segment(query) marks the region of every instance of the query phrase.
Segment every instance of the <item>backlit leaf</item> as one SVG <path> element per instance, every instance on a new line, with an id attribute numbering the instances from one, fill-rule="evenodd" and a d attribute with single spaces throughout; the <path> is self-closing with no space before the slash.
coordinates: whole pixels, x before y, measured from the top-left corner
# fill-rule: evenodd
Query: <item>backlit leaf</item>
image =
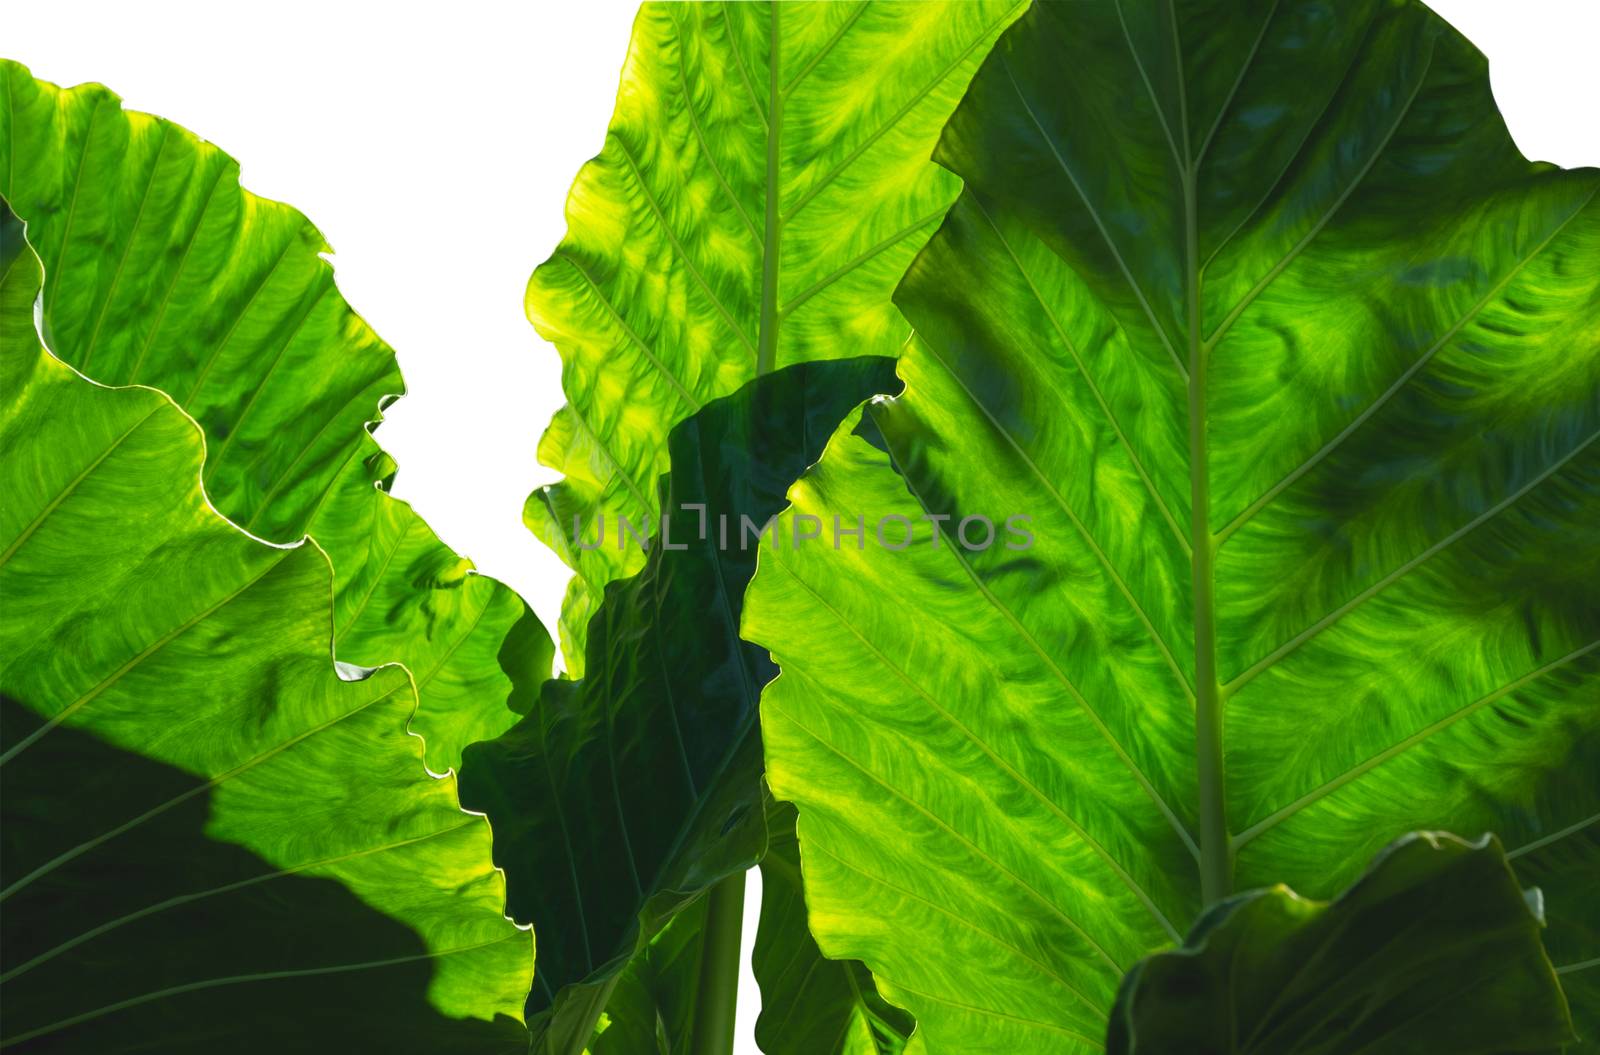
<path id="1" fill-rule="evenodd" d="M 761 864 L 762 894 L 760 922 L 752 959 L 753 975 L 762 989 L 761 1014 L 756 1024 L 756 1040 L 765 1055 L 901 1055 L 914 1026 L 908 1015 L 881 999 L 870 974 L 860 962 L 825 960 L 808 930 L 793 805 L 773 802 L 768 809 L 769 843 Z"/>
<path id="2" fill-rule="evenodd" d="M 108 384 L 146 384 L 166 392 L 204 428 L 207 441 L 205 485 L 218 510 L 253 534 L 280 543 L 311 534 L 330 556 L 336 572 L 336 642 L 339 659 L 356 664 L 406 663 L 416 676 L 422 704 L 413 729 L 426 738 L 430 767 L 439 772 L 455 765 L 465 744 L 510 727 L 549 672 L 554 647 L 519 597 L 443 545 L 409 506 L 383 493 L 396 468 L 368 434 L 382 407 L 404 390 L 392 352 L 338 294 L 322 236 L 298 211 L 243 190 L 235 160 L 170 121 L 122 109 L 118 97 L 97 84 L 64 90 L 34 79 L 17 63 L 0 62 L 0 188 L 24 222 L 46 268 L 42 324 L 53 352 L 85 375 Z"/>
<path id="3" fill-rule="evenodd" d="M 1118 979 L 1231 890 L 1285 883 L 1307 897 L 1332 897 L 1388 842 L 1415 828 L 1498 833 L 1517 866 L 1540 865 L 1557 965 L 1571 984 L 1595 971 L 1593 876 L 1566 870 L 1591 861 L 1600 767 L 1600 447 L 1600 174 L 1526 162 L 1493 108 L 1483 56 L 1417 2 L 1091 3 L 1035 5 L 998 43 L 945 132 L 935 158 L 965 180 L 964 193 L 895 296 L 918 335 L 899 362 L 906 394 L 841 427 L 818 466 L 791 493 L 796 515 L 911 519 L 909 548 L 819 546 L 765 556 L 750 592 L 744 630 L 782 665 L 762 704 L 769 782 L 796 805 L 813 931 L 826 954 L 865 961 L 888 999 L 912 1011 L 931 1053 L 1098 1050 Z M 1032 543 L 1003 523 L 1022 515 Z"/>

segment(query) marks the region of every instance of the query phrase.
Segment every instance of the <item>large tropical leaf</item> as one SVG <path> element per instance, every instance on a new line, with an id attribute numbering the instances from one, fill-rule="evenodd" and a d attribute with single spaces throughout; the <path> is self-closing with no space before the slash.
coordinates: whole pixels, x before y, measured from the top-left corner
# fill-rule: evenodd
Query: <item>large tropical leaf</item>
<path id="1" fill-rule="evenodd" d="M 909 330 L 889 300 L 897 280 L 954 199 L 960 183 L 928 161 L 936 137 L 995 36 L 1022 9 L 1019 0 L 951 3 L 644 4 L 637 18 L 605 147 L 580 171 L 567 205 L 568 234 L 527 287 L 528 317 L 561 352 L 567 403 L 540 443 L 540 460 L 565 474 L 565 482 L 531 495 L 524 515 L 530 527 L 577 570 L 561 625 L 569 670 L 582 673 L 584 629 L 607 583 L 642 566 L 639 548 L 573 548 L 574 518 L 588 540 L 621 515 L 648 526 L 658 513 L 654 481 L 668 467 L 667 436 L 672 426 L 766 369 L 809 360 L 897 354 Z"/>
<path id="2" fill-rule="evenodd" d="M 1328 1055 L 1356 1051 L 1369 1055 L 1409 1055 L 1427 1050 L 1469 1055 L 1503 1055 L 1558 1050 L 1571 1036 L 1566 1007 L 1541 943 L 1540 893 L 1520 890 L 1499 845 L 1488 835 L 1474 845 L 1438 833 L 1417 833 L 1386 849 L 1358 882 L 1332 902 L 1307 901 L 1281 885 L 1220 902 L 1200 918 L 1181 949 L 1159 954 L 1139 963 L 1125 979 L 1113 1010 L 1107 1046 L 1109 1055 Z"/>
<path id="3" fill-rule="evenodd" d="M 331 655 L 330 565 L 315 544 L 275 547 L 250 537 L 212 510 L 200 480 L 205 448 L 199 428 L 165 396 L 147 388 L 106 389 L 83 379 L 42 349 L 32 323 L 40 270 L 12 216 L 0 215 L 0 557 L 1 775 L 6 812 L 0 873 L 6 928 L 0 964 L 4 1046 L 21 1051 L 516 1051 L 527 1043 L 518 1020 L 532 965 L 531 939 L 502 918 L 504 882 L 492 865 L 488 824 L 459 812 L 453 778 L 433 779 L 423 769 L 422 744 L 405 731 L 417 697 L 404 668 L 336 668 Z"/>
<path id="4" fill-rule="evenodd" d="M 762 1010 L 756 1024 L 756 1040 L 765 1055 L 901 1055 L 914 1026 L 907 1015 L 880 998 L 870 973 L 859 962 L 826 960 L 808 930 L 793 805 L 773 802 L 768 809 L 768 849 L 761 862 L 762 890 L 760 922 L 752 959 L 753 974 L 762 990 Z"/>
<path id="5" fill-rule="evenodd" d="M 753 867 L 765 848 L 757 700 L 773 669 L 765 654 L 737 636 L 743 595 L 763 542 L 753 531 L 782 509 L 786 488 L 819 453 L 836 425 L 861 399 L 894 386 L 892 359 L 874 358 L 791 365 L 709 405 L 672 432 L 670 475 L 662 481 L 661 506 L 671 511 L 672 525 L 638 574 L 608 587 L 606 600 L 589 626 L 587 674 L 580 681 L 551 680 L 530 715 L 500 738 L 468 747 L 461 775 L 464 804 L 489 816 L 495 831 L 495 860 L 507 873 L 510 915 L 534 925 L 541 954 L 527 1013 L 537 1052 L 576 1053 L 587 1042 L 619 972 L 672 915 L 722 879 Z"/>
<path id="6" fill-rule="evenodd" d="M 339 659 L 358 664 L 405 662 L 416 675 L 422 703 L 414 728 L 427 742 L 429 765 L 438 772 L 456 764 L 466 743 L 498 734 L 513 723 L 549 670 L 553 647 L 520 598 L 441 544 L 409 506 L 382 493 L 395 469 L 367 432 L 382 406 L 403 389 L 393 353 L 338 295 L 320 233 L 296 210 L 243 191 L 233 159 L 169 121 L 122 109 L 118 97 L 97 84 L 66 90 L 33 79 L 16 63 L 0 62 L 0 190 L 24 221 L 45 265 L 44 329 L 53 352 L 91 378 L 110 384 L 144 383 L 167 393 L 199 422 L 207 436 L 206 490 L 220 511 L 253 534 L 282 543 L 310 533 L 329 554 L 336 572 L 336 642 Z"/>
<path id="7" fill-rule="evenodd" d="M 1124 4 L 1037 5 L 1001 39 L 949 125 L 935 157 L 965 180 L 964 193 L 895 298 L 919 334 L 899 365 L 907 393 L 841 428 L 818 467 L 791 492 L 796 514 L 916 520 L 909 549 L 816 547 L 765 554 L 748 600 L 745 634 L 770 648 L 783 669 L 762 704 L 772 790 L 797 802 L 813 930 L 828 955 L 863 959 L 939 1052 L 1096 1050 L 1119 976 L 1230 890 L 1284 882 L 1311 898 L 1337 893 L 1384 844 L 1414 827 L 1496 833 L 1548 891 L 1553 947 L 1570 983 L 1594 972 L 1592 877 L 1570 869 L 1592 860 L 1600 765 L 1600 533 L 1600 174 L 1527 163 L 1494 111 L 1483 56 L 1416 2 L 1320 3 Z M 1031 539 L 969 521 L 970 550 L 952 535 L 961 519 L 1024 516 Z"/>

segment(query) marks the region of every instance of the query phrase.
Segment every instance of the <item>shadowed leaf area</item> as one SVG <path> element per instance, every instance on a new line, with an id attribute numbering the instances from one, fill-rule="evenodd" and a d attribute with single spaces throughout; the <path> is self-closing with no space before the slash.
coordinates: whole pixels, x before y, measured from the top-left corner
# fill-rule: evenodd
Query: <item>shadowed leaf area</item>
<path id="1" fill-rule="evenodd" d="M 206 836 L 212 798 L 204 783 L 177 769 L 110 746 L 84 731 L 57 727 L 0 771 L 7 820 L 0 832 L 0 887 L 7 889 L 38 867 L 106 832 L 100 818 L 109 803 L 130 818 L 170 800 L 176 805 L 59 867 L 4 901 L 5 941 L 0 947 L 7 1052 L 278 1052 L 290 1050 L 498 1053 L 526 1052 L 527 1035 L 520 1022 L 505 1016 L 494 1022 L 451 1019 L 430 1008 L 427 997 L 433 966 L 423 941 L 413 930 L 369 907 L 336 880 L 282 873 L 257 855 Z M 42 720 L 7 696 L 0 714 L 0 751 L 38 730 Z M 351 950 L 360 950 L 362 966 L 349 970 Z"/>
<path id="2" fill-rule="evenodd" d="M 774 548 L 753 534 L 784 506 L 786 488 L 818 456 L 837 423 L 866 397 L 897 389 L 892 359 L 866 358 L 799 364 L 766 375 L 674 428 L 670 441 L 672 473 L 661 481 L 661 507 L 671 514 L 671 549 L 653 542 L 641 573 L 607 587 L 605 602 L 588 626 L 586 675 L 581 681 L 550 680 L 536 709 L 500 739 L 468 747 L 461 776 L 463 804 L 490 816 L 495 835 L 495 860 L 507 873 L 510 915 L 535 926 L 540 952 L 528 1013 L 535 1040 L 562 1052 L 585 1041 L 613 976 L 662 922 L 720 878 L 755 865 L 766 845 L 756 698 L 775 671 L 764 650 L 739 640 L 743 591 L 754 570 L 758 550 Z M 706 505 L 707 539 L 697 539 L 698 516 L 685 505 Z M 722 516 L 728 517 L 728 544 L 719 544 Z M 752 533 L 739 535 L 748 516 Z"/>
<path id="3" fill-rule="evenodd" d="M 704 950 L 708 897 L 700 897 L 673 916 L 657 934 L 631 958 L 611 992 L 596 1034 L 588 1046 L 588 1055 L 637 1055 L 689 1051 Z"/>

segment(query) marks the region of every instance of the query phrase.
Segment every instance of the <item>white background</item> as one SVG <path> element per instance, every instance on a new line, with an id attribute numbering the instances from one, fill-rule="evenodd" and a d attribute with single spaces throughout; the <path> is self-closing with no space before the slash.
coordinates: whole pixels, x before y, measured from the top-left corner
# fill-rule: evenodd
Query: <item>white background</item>
<path id="1" fill-rule="evenodd" d="M 393 3 L 281 0 L 264 3 L 52 0 L 8 5 L 0 22 L 0 52 L 63 86 L 98 79 L 122 95 L 129 107 L 160 114 L 217 143 L 240 161 L 247 188 L 301 208 L 337 250 L 338 284 L 346 297 L 397 350 L 410 395 L 391 408 L 377 436 L 401 465 L 394 494 L 411 501 L 444 540 L 520 592 L 552 628 L 568 573 L 521 525 L 520 508 L 533 486 L 556 478 L 534 460 L 537 438 L 561 401 L 557 353 L 538 339 L 521 312 L 526 276 L 561 240 L 565 194 L 577 170 L 602 144 L 636 5 L 622 1 Z M 1595 0 L 1433 0 L 1431 4 L 1491 57 L 1494 94 L 1524 155 L 1569 166 L 1600 164 L 1600 3 Z M 738 1051 L 750 1055 L 759 995 L 747 968 L 759 900 L 759 874 L 751 874 L 747 901 Z"/>

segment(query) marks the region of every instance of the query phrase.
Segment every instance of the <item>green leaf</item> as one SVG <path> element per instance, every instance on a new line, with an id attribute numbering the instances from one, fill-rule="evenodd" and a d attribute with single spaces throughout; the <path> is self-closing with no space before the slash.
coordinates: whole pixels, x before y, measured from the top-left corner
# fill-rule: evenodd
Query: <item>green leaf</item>
<path id="1" fill-rule="evenodd" d="M 825 960 L 808 930 L 793 805 L 773 802 L 767 812 L 769 839 L 767 851 L 761 862 L 762 890 L 760 922 L 752 960 L 753 973 L 762 991 L 762 1010 L 756 1025 L 756 1041 L 765 1055 L 902 1055 L 914 1025 L 907 1014 L 880 998 L 871 975 L 860 962 Z"/>
<path id="2" fill-rule="evenodd" d="M 1208 1055 L 1260 1053 L 1403 1055 L 1424 1051 L 1496 1055 L 1558 1050 L 1571 1036 L 1564 1002 L 1539 939 L 1543 921 L 1531 911 L 1498 843 L 1489 835 L 1471 845 L 1446 834 L 1418 833 L 1385 850 L 1357 883 L 1330 902 L 1304 900 L 1282 885 L 1224 900 L 1202 916 L 1180 950 L 1158 954 L 1137 964 L 1124 981 L 1112 1013 L 1107 1055 Z"/>
<path id="3" fill-rule="evenodd" d="M 527 287 L 527 315 L 560 352 L 567 400 L 539 445 L 539 458 L 567 479 L 531 495 L 524 514 L 529 527 L 577 570 L 560 627 L 569 670 L 582 674 L 584 630 L 608 582 L 636 571 L 644 561 L 637 548 L 582 551 L 572 545 L 575 517 L 586 540 L 623 515 L 636 525 L 653 524 L 659 511 L 653 481 L 668 468 L 669 428 L 765 370 L 809 360 L 897 354 L 909 330 L 889 300 L 894 285 L 955 198 L 960 182 L 927 161 L 936 137 L 996 34 L 1022 10 L 1019 0 L 949 3 L 644 4 L 637 18 L 604 148 L 580 172 L 567 203 L 568 234 Z"/>
<path id="4" fill-rule="evenodd" d="M 59 90 L 11 61 L 0 64 L 0 190 L 25 222 L 46 269 L 42 324 L 53 352 L 86 375 L 108 384 L 147 384 L 167 393 L 205 429 L 208 447 L 204 484 L 219 511 L 258 537 L 287 543 L 309 533 L 328 553 L 336 570 L 336 641 L 338 658 L 356 664 L 403 662 L 416 674 L 422 704 L 413 728 L 426 739 L 430 767 L 441 772 L 457 764 L 465 743 L 496 735 L 513 724 L 549 671 L 554 646 L 519 597 L 443 545 L 409 506 L 384 494 L 395 468 L 368 433 L 380 410 L 404 388 L 392 352 L 338 294 L 321 234 L 296 210 L 242 190 L 235 160 L 171 122 L 122 109 L 118 97 L 97 84 Z"/>
<path id="5" fill-rule="evenodd" d="M 764 651 L 738 639 L 743 594 L 763 544 L 759 529 L 783 507 L 785 488 L 817 457 L 836 424 L 862 399 L 894 386 L 892 359 L 867 358 L 790 366 L 714 402 L 674 429 L 670 442 L 672 471 L 662 482 L 661 507 L 670 511 L 671 525 L 636 576 L 612 585 L 587 634 L 587 676 L 546 682 L 539 706 L 500 739 L 468 747 L 461 776 L 464 805 L 489 816 L 495 832 L 495 861 L 506 871 L 511 917 L 532 923 L 539 940 L 539 961 L 527 1017 L 538 1052 L 577 1053 L 588 1040 L 615 977 L 667 919 L 720 880 L 754 866 L 766 847 L 756 700 L 774 670 Z"/>
<path id="6" fill-rule="evenodd" d="M 517 1018 L 531 976 L 532 941 L 503 918 L 504 881 L 492 865 L 488 825 L 459 811 L 453 778 L 433 779 L 423 770 L 422 745 L 405 731 L 417 697 L 405 669 L 336 667 L 329 652 L 331 569 L 317 545 L 267 546 L 218 516 L 200 483 L 205 447 L 198 427 L 163 394 L 144 387 L 110 389 L 90 383 L 45 352 L 31 323 L 40 270 L 13 216 L 0 214 L 0 490 L 0 697 L 0 777 L 6 810 L 0 876 L 6 923 L 0 975 L 8 1051 L 416 1050 L 515 1052 L 527 1042 Z"/>
<path id="7" fill-rule="evenodd" d="M 1600 677 L 1600 534 L 1600 225 L 1599 176 L 1524 161 L 1494 110 L 1483 56 L 1417 3 L 1312 3 L 1135 5 L 1038 4 L 1001 39 L 946 130 L 935 158 L 965 180 L 965 192 L 895 297 L 919 335 L 899 362 L 907 392 L 839 430 L 819 465 L 791 491 L 794 513 L 867 520 L 866 549 L 814 547 L 765 555 L 747 601 L 745 635 L 771 649 L 783 672 L 764 695 L 762 722 L 772 791 L 797 803 L 813 931 L 826 955 L 865 961 L 887 999 L 912 1011 L 932 1053 L 1098 1050 L 1118 978 L 1230 890 L 1285 883 L 1309 897 L 1332 897 L 1386 843 L 1415 828 L 1498 833 L 1511 852 L 1550 861 L 1600 817 Z M 1553 932 L 1594 933 L 1595 904 L 1579 876 L 1546 882 Z M 899 552 L 869 540 L 884 515 L 915 520 L 914 544 Z M 1563 948 L 1570 972 L 1594 955 Z"/>

